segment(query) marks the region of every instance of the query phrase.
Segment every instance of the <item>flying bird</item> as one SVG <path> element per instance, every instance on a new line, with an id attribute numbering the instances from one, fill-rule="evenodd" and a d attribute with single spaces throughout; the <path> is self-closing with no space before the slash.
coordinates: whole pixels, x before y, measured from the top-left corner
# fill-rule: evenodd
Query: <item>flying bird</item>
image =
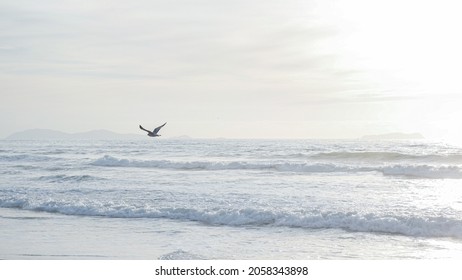
<path id="1" fill-rule="evenodd" d="M 155 137 L 162 136 L 158 134 L 159 130 L 164 126 L 167 124 L 165 122 L 164 124 L 156 128 L 152 131 L 150 131 L 144 128 L 140 125 L 139 126 L 140 129 L 145 131 L 149 133 L 147 135 L 151 137 Z"/>

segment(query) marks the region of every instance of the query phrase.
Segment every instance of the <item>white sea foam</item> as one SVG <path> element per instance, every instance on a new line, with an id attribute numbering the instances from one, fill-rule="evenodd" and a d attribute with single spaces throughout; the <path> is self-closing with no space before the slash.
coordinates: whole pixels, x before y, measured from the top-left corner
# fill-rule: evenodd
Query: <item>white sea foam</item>
<path id="1" fill-rule="evenodd" d="M 192 253 L 182 250 L 177 250 L 163 255 L 158 258 L 161 260 L 201 260 L 206 259 L 205 257 Z"/>
<path id="2" fill-rule="evenodd" d="M 183 161 L 161 160 L 138 160 L 120 159 L 107 155 L 92 162 L 91 164 L 96 166 L 111 167 L 155 168 L 160 169 L 193 170 L 270 170 L 280 172 L 320 173 L 334 173 L 339 172 L 343 173 L 374 172 L 378 172 L 390 176 L 405 176 L 417 178 L 427 178 L 442 179 L 446 178 L 457 179 L 462 179 L 462 171 L 460 166 L 436 166 L 412 164 L 412 165 L 355 165 L 355 166 L 329 163 L 292 162 L 274 161 L 276 162 L 253 161 Z"/>
<path id="3" fill-rule="evenodd" d="M 309 156 L 312 158 L 318 159 L 335 160 L 369 161 L 378 161 L 389 162 L 404 161 L 423 162 L 446 163 L 452 164 L 457 163 L 462 163 L 462 154 L 449 154 L 445 155 L 435 154 L 410 154 L 395 152 L 387 152 L 383 151 L 379 152 L 372 151 L 362 152 L 344 152 L 335 152 L 319 153 Z"/>
<path id="4" fill-rule="evenodd" d="M 462 220 L 452 217 L 428 216 L 424 217 L 399 215 L 387 215 L 375 213 L 342 212 L 313 210 L 309 211 L 303 210 L 293 211 L 271 210 L 248 208 L 237 209 L 231 208 L 200 209 L 179 207 L 175 208 L 168 207 L 160 208 L 149 206 L 138 207 L 134 205 L 81 201 L 74 202 L 68 201 L 55 201 L 51 200 L 38 202 L 23 199 L 0 199 L 0 207 L 57 213 L 68 215 L 97 216 L 116 218 L 147 218 L 181 220 L 193 221 L 211 225 L 240 226 L 261 226 L 294 227 L 313 229 L 342 229 L 355 232 L 370 232 L 394 234 L 399 234 L 408 236 L 447 237 L 462 238 Z"/>
<path id="5" fill-rule="evenodd" d="M 100 228 L 110 234 L 124 232 L 124 240 L 152 240 L 153 227 L 159 240 L 183 239 L 157 251 L 163 259 L 196 258 L 195 253 L 210 257 L 210 252 L 201 247 L 203 236 L 217 236 L 208 241 L 211 248 L 219 247 L 217 243 L 241 244 L 247 238 L 246 249 L 236 256 L 243 258 L 277 256 L 275 252 L 287 252 L 286 256 L 342 258 L 351 256 L 344 251 L 356 251 L 358 258 L 395 257 L 405 251 L 407 257 L 417 257 L 436 251 L 434 244 L 441 241 L 455 248 L 449 255 L 455 252 L 462 239 L 462 173 L 461 148 L 431 143 L 418 144 L 341 141 L 309 141 L 211 140 L 171 141 L 167 139 L 145 139 L 138 141 L 124 141 L 0 142 L 0 207 L 7 217 L 46 217 L 51 219 L 40 222 L 7 219 L 18 227 L 17 232 L 29 230 L 30 222 L 37 225 L 37 230 L 54 232 L 50 236 L 55 237 L 55 228 L 62 228 L 62 223 L 79 225 L 89 222 L 109 225 L 110 228 Z M 32 248 L 25 247 L 14 251 L 27 254 Z M 272 253 L 262 243 L 277 245 Z M 310 245 L 320 240 L 320 245 L 314 250 Z M 225 257 L 230 255 L 222 252 L 212 256 Z M 347 248 L 340 253 L 335 247 Z M 37 238 L 28 243 L 39 243 Z M 88 219 L 74 216 L 93 217 Z M 68 236 L 62 236 L 65 243 Z"/>

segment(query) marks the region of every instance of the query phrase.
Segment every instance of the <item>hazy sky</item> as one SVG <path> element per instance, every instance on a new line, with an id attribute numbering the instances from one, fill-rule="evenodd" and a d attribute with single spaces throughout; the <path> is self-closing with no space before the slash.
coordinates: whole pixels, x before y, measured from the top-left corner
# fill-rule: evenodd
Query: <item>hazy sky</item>
<path id="1" fill-rule="evenodd" d="M 279 138 L 347 138 L 370 134 L 394 132 L 419 132 L 428 137 L 441 137 L 462 142 L 462 82 L 461 78 L 462 52 L 460 1 L 360 0 L 336 1 L 322 0 L 109 0 L 0 0 L 0 139 L 16 131 L 34 128 L 46 128 L 72 132 L 107 129 L 123 133 L 142 133 L 137 126 L 154 127 L 168 121 L 162 136 L 189 135 L 195 137 Z"/>

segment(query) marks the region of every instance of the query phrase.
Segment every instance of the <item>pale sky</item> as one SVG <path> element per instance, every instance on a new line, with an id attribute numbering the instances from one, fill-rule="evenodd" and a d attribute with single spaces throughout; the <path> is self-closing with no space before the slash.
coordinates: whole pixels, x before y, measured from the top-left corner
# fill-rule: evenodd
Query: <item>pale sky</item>
<path id="1" fill-rule="evenodd" d="M 363 0 L 226 0 L 39 0 L 0 0 L 0 139 L 20 130 L 43 128 L 72 132 L 106 129 L 122 133 L 144 133 L 137 128 L 139 124 L 151 128 L 168 121 L 161 134 L 166 137 L 184 135 L 195 137 L 266 138 L 353 138 L 368 134 L 396 132 L 418 132 L 429 138 L 441 138 L 462 143 L 462 66 L 461 5 L 459 1 Z"/>

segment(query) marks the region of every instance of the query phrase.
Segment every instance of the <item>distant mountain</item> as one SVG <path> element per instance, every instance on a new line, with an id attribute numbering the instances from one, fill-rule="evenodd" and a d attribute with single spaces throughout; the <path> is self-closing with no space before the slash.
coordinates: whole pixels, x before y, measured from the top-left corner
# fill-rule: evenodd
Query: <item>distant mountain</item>
<path id="1" fill-rule="evenodd" d="M 78 139 L 101 140 L 107 140 L 114 139 L 118 140 L 129 139 L 139 139 L 145 136 L 144 135 L 138 134 L 121 134 L 106 130 L 95 130 L 87 132 L 79 133 L 67 133 L 59 131 L 46 129 L 31 129 L 12 134 L 5 139 L 10 140 L 63 140 Z"/>
<path id="2" fill-rule="evenodd" d="M 388 133 L 388 134 L 368 135 L 363 136 L 361 139 L 364 140 L 411 140 L 416 139 L 414 140 L 420 139 L 424 139 L 424 137 L 419 133 Z"/>

